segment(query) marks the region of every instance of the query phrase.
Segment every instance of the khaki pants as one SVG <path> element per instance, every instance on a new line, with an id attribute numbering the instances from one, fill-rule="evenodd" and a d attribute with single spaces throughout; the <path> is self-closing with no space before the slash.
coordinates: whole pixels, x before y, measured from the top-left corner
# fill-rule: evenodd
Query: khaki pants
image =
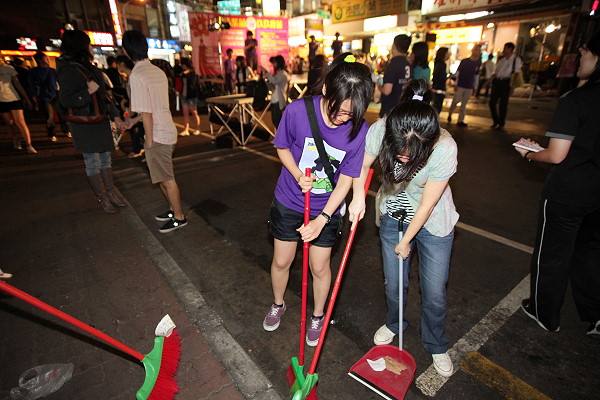
<path id="1" fill-rule="evenodd" d="M 449 112 L 449 119 L 459 102 L 461 105 L 459 113 L 458 122 L 463 122 L 465 117 L 467 104 L 473 92 L 473 89 L 464 88 L 458 87 L 456 90 Z"/>

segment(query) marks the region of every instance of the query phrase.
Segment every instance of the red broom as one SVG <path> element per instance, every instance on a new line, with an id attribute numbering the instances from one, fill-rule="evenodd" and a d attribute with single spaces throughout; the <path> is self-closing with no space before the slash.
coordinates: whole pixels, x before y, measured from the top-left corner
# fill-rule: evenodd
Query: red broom
<path id="1" fill-rule="evenodd" d="M 178 367 L 181 350 L 181 339 L 176 330 L 168 337 L 156 336 L 153 350 L 145 356 L 102 332 L 49 305 L 30 295 L 0 280 L 0 289 L 20 299 L 81 329 L 142 362 L 145 368 L 146 376 L 143 385 L 136 394 L 136 400 L 172 400 L 179 389 L 174 377 Z"/>

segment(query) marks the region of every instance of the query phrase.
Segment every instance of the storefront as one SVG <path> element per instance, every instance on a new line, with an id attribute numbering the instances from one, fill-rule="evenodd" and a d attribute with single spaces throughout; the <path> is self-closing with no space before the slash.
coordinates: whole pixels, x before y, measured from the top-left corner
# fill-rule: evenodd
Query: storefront
<path id="1" fill-rule="evenodd" d="M 148 55 L 149 59 L 162 59 L 168 62 L 171 66 L 175 66 L 175 60 L 179 58 L 178 52 L 182 50 L 181 46 L 179 42 L 174 40 L 159 39 L 147 38 L 148 46 Z"/>
<path id="2" fill-rule="evenodd" d="M 44 52 L 49 58 L 51 66 L 55 67 L 55 59 L 61 55 L 57 48 L 53 47 L 51 39 L 4 36 L 0 38 L 0 54 L 6 62 L 12 63 L 17 58 L 23 60 L 23 66 L 27 68 L 31 68 L 36 66 L 33 56 L 39 51 Z"/>

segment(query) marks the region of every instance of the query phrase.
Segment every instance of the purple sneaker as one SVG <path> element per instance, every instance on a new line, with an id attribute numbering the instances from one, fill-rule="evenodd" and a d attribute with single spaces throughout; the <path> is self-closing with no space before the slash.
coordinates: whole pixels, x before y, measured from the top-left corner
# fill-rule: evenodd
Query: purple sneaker
<path id="1" fill-rule="evenodd" d="M 309 346 L 313 347 L 317 346 L 323 325 L 324 321 L 324 317 L 316 318 L 318 317 L 312 317 L 310 322 L 310 326 L 307 333 L 306 338 L 306 342 Z"/>
<path id="2" fill-rule="evenodd" d="M 263 322 L 263 328 L 267 331 L 274 331 L 279 327 L 281 318 L 285 311 L 286 311 L 286 307 L 285 303 L 281 307 L 274 304 L 272 305 Z"/>

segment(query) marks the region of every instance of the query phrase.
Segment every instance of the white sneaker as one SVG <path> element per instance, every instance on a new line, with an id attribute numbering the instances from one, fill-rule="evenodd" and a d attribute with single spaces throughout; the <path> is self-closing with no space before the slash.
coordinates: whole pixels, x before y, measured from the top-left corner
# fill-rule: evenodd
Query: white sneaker
<path id="1" fill-rule="evenodd" d="M 435 368 L 438 374 L 444 377 L 448 377 L 452 376 L 453 372 L 453 364 L 451 359 L 447 352 L 446 353 L 436 354 L 432 354 L 434 368 Z"/>
<path id="2" fill-rule="evenodd" d="M 189 131 L 185 130 L 181 132 L 180 131 L 179 136 L 188 136 L 190 135 Z"/>
<path id="3" fill-rule="evenodd" d="M 375 345 L 384 345 L 388 344 L 392 342 L 396 334 L 394 334 L 386 325 L 382 325 L 377 331 L 374 336 L 374 341 Z"/>
<path id="4" fill-rule="evenodd" d="M 193 135 L 197 136 L 201 134 L 200 130 L 195 130 L 193 133 Z"/>
<path id="5" fill-rule="evenodd" d="M 49 140 L 52 142 L 57 142 L 57 138 L 56 136 L 52 136 L 48 138 L 50 139 Z"/>

